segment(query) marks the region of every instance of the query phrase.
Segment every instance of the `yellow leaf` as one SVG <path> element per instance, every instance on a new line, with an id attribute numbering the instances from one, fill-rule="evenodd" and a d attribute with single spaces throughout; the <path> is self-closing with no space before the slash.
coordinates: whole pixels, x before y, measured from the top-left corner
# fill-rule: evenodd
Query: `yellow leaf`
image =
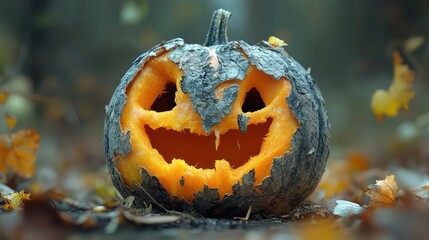
<path id="1" fill-rule="evenodd" d="M 321 240 L 335 240 L 350 239 L 350 236 L 347 235 L 346 232 L 336 226 L 335 222 L 332 220 L 321 220 L 314 223 L 308 222 L 301 227 L 298 232 L 297 239 L 308 240 L 312 240 L 316 239 Z"/>
<path id="2" fill-rule="evenodd" d="M 7 100 L 9 96 L 9 93 L 4 91 L 2 92 L 0 92 L 0 104 L 4 104 Z"/>
<path id="3" fill-rule="evenodd" d="M 369 185 L 367 188 L 366 194 L 368 195 L 370 199 L 369 206 L 372 207 L 384 207 L 393 205 L 395 201 L 397 195 L 398 189 L 395 179 L 395 175 L 390 175 L 385 178 L 385 180 L 376 180 L 376 184 Z"/>
<path id="4" fill-rule="evenodd" d="M 371 102 L 371 108 L 376 117 L 380 121 L 382 121 L 384 116 L 391 117 L 397 116 L 400 108 L 404 108 L 402 109 L 407 110 L 409 109 L 408 102 L 414 97 L 414 93 L 411 89 L 414 81 L 415 75 L 414 73 L 407 65 L 403 64 L 403 60 L 397 51 L 393 53 L 394 71 L 394 78 L 388 90 L 379 90 L 375 91 L 372 97 Z"/>
<path id="5" fill-rule="evenodd" d="M 282 40 L 274 36 L 270 36 L 268 40 L 268 43 L 274 48 L 281 47 L 289 45 Z"/>
<path id="6" fill-rule="evenodd" d="M 369 163 L 367 157 L 362 154 L 358 153 L 351 153 L 347 155 L 346 160 L 341 160 L 330 162 L 326 172 L 323 176 L 316 190 L 320 190 L 324 192 L 324 198 L 330 198 L 344 191 L 349 190 L 353 188 L 353 176 L 360 172 L 367 170 L 369 167 Z"/>
<path id="7" fill-rule="evenodd" d="M 15 126 L 17 121 L 16 117 L 10 114 L 5 114 L 5 118 L 6 124 L 9 130 L 12 130 Z"/>
<path id="8" fill-rule="evenodd" d="M 6 204 L 5 204 L 2 206 L 3 210 L 10 211 L 19 208 L 24 200 L 30 200 L 30 193 L 26 194 L 24 189 L 20 192 L 15 192 L 8 194 L 2 195 L 2 198 L 6 200 Z"/>
<path id="9" fill-rule="evenodd" d="M 40 141 L 40 136 L 35 130 L 31 129 L 24 130 L 20 130 L 14 134 L 8 135 L 0 135 L 0 172 L 7 172 L 8 168 L 9 167 L 19 175 L 23 177 L 28 178 L 33 176 L 35 167 L 33 162 L 37 159 L 35 155 L 38 149 Z"/>

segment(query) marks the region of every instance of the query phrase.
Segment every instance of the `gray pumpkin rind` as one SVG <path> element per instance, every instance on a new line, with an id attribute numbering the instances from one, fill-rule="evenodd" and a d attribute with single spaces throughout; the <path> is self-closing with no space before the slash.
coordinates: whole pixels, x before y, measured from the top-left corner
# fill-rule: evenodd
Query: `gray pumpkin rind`
<path id="1" fill-rule="evenodd" d="M 185 45 L 183 39 L 178 38 L 160 44 L 139 56 L 132 64 L 132 65 L 122 78 L 111 99 L 110 103 L 106 107 L 106 114 L 104 126 L 104 147 L 106 158 L 106 164 L 112 179 L 112 182 L 116 189 L 125 197 L 137 194 L 124 183 L 121 175 L 116 167 L 115 156 L 120 155 L 125 156 L 131 152 L 130 132 L 124 133 L 121 126 L 120 119 L 127 99 L 126 88 L 143 67 L 146 62 L 153 58 L 179 46 Z M 141 200 L 137 197 L 136 204 L 133 204 L 137 207 Z M 144 202 L 143 198 L 140 202 Z"/>
<path id="2" fill-rule="evenodd" d="M 213 126 L 219 123 L 225 116 L 229 114 L 232 108 L 232 104 L 235 100 L 237 96 L 239 88 L 239 84 L 233 84 L 224 90 L 223 99 L 216 98 L 215 90 L 219 85 L 230 80 L 243 80 L 246 75 L 249 65 L 249 63 L 233 42 L 222 45 L 213 46 L 210 48 L 215 49 L 219 64 L 219 67 L 215 69 L 210 64 L 210 54 L 207 47 L 194 44 L 188 44 L 176 49 L 169 54 L 169 59 L 176 63 L 184 72 L 181 82 L 182 91 L 189 94 L 194 107 L 194 111 L 201 115 L 204 130 L 208 134 Z"/>
<path id="3" fill-rule="evenodd" d="M 137 197 L 132 206 L 142 209 L 151 203 L 155 210 L 164 210 L 157 205 L 161 204 L 165 209 L 197 212 L 206 216 L 228 217 L 245 215 L 251 205 L 253 213 L 272 214 L 285 214 L 301 202 L 315 189 L 324 171 L 329 152 L 329 126 L 323 98 L 316 84 L 307 71 L 291 57 L 279 49 L 269 46 L 252 46 L 242 41 L 209 47 L 215 50 L 218 57 L 219 67 L 215 70 L 210 64 L 210 59 L 207 47 L 196 45 L 186 45 L 180 38 L 161 44 L 139 57 L 123 77 L 108 106 L 105 121 L 104 143 L 108 167 L 114 185 L 124 198 L 131 195 Z M 145 169 L 141 170 L 143 182 L 135 185 L 133 189 L 127 187 L 116 167 L 114 156 L 119 155 L 126 155 L 131 151 L 130 134 L 122 131 L 120 124 L 120 118 L 127 99 L 125 92 L 126 88 L 147 61 L 170 49 L 169 59 L 178 64 L 178 67 L 184 71 L 182 82 L 182 90 L 189 93 L 195 111 L 202 117 L 204 130 L 208 132 L 231 111 L 231 103 L 236 99 L 239 84 L 232 84 L 224 93 L 224 98 L 220 100 L 216 98 L 214 91 L 218 85 L 227 81 L 240 81 L 246 76 L 249 66 L 252 65 L 276 79 L 284 77 L 290 81 L 292 88 L 290 95 L 285 100 L 301 126 L 294 133 L 291 143 L 293 148 L 281 157 L 273 159 L 270 176 L 266 177 L 259 186 L 254 186 L 255 174 L 253 170 L 243 176 L 241 183 L 236 183 L 232 188 L 233 192 L 221 198 L 217 189 L 206 187 L 196 194 L 192 202 L 170 196 L 155 175 L 151 177 Z M 238 119 L 240 130 L 245 131 L 243 124 L 246 119 Z"/>

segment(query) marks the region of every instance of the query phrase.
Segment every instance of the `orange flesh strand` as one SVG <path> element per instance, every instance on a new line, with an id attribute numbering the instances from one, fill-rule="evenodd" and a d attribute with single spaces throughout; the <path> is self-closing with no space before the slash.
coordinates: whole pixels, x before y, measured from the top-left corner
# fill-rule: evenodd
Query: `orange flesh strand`
<path id="1" fill-rule="evenodd" d="M 265 177 L 269 176 L 273 158 L 282 156 L 291 149 L 291 139 L 299 124 L 285 101 L 289 95 L 291 88 L 290 82 L 284 78 L 277 80 L 251 66 L 246 77 L 243 81 L 232 81 L 221 84 L 215 91 L 222 93 L 222 89 L 226 88 L 233 84 L 239 84 L 240 89 L 231 111 L 220 123 L 212 128 L 212 132 L 208 135 L 203 131 L 201 117 L 194 110 L 188 95 L 181 91 L 180 83 L 183 73 L 175 64 L 167 58 L 168 52 L 149 61 L 145 65 L 128 87 L 127 92 L 128 98 L 121 119 L 121 125 L 124 132 L 131 131 L 131 138 L 132 152 L 126 156 L 119 156 L 117 166 L 126 184 L 131 187 L 142 182 L 140 171 L 144 167 L 149 174 L 157 177 L 160 182 L 170 195 L 192 201 L 194 194 L 202 190 L 205 184 L 211 188 L 217 188 L 221 198 L 226 194 L 232 193 L 232 186 L 236 183 L 241 181 L 243 175 L 254 169 L 256 181 L 255 185 L 260 184 Z M 176 84 L 177 89 L 175 97 L 176 106 L 170 111 L 158 112 L 150 110 L 152 104 L 164 89 L 165 85 L 170 82 Z M 260 93 L 265 105 L 262 109 L 252 112 L 242 113 L 242 106 L 247 92 L 255 87 Z M 238 114 L 243 114 L 250 117 L 245 134 L 240 132 L 237 121 Z M 220 135 L 219 147 L 216 152 L 214 131 L 219 131 Z M 180 184 L 183 176 L 184 184 Z"/>

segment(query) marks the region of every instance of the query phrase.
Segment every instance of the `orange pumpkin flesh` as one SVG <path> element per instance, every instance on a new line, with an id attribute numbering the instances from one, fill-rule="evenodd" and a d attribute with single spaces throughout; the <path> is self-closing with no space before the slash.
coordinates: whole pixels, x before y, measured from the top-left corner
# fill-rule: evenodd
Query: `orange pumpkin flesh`
<path id="1" fill-rule="evenodd" d="M 270 175 L 270 171 L 273 159 L 282 156 L 291 149 L 290 140 L 299 126 L 298 122 L 285 101 L 291 90 L 291 83 L 284 77 L 277 80 L 251 65 L 246 76 L 243 81 L 228 81 L 218 86 L 216 96 L 221 99 L 223 90 L 233 84 L 240 84 L 237 98 L 233 104 L 231 112 L 218 124 L 213 126 L 209 134 L 204 131 L 201 118 L 194 110 L 188 94 L 183 93 L 180 86 L 183 72 L 175 63 L 168 59 L 169 51 L 148 61 L 126 89 L 127 100 L 121 116 L 121 125 L 124 132 L 131 132 L 130 140 L 132 151 L 127 156 L 117 156 L 117 167 L 125 183 L 131 188 L 142 182 L 141 169 L 144 168 L 149 174 L 157 177 L 162 185 L 170 195 L 192 201 L 196 193 L 200 191 L 206 185 L 210 188 L 217 188 L 221 199 L 225 194 L 232 193 L 232 186 L 242 180 L 243 176 L 251 170 L 255 171 L 255 185 L 261 184 L 264 178 Z M 175 105 L 171 110 L 159 112 L 151 110 L 152 105 L 163 92 L 168 83 L 176 84 Z M 259 92 L 264 103 L 265 107 L 253 112 L 243 112 L 242 108 L 247 94 L 251 89 L 255 89 Z M 247 131 L 243 133 L 238 128 L 237 117 L 240 113 L 250 118 Z M 216 140 L 220 141 L 216 150 Z"/>

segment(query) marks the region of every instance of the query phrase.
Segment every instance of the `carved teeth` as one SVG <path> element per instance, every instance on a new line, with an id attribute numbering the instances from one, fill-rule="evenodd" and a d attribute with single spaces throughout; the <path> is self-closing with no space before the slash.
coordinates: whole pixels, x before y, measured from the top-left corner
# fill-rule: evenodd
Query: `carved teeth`
<path id="1" fill-rule="evenodd" d="M 215 142 L 215 146 L 216 152 L 218 148 L 220 143 L 220 134 L 219 130 L 215 129 L 217 130 L 214 130 L 214 133 L 216 138 Z"/>

